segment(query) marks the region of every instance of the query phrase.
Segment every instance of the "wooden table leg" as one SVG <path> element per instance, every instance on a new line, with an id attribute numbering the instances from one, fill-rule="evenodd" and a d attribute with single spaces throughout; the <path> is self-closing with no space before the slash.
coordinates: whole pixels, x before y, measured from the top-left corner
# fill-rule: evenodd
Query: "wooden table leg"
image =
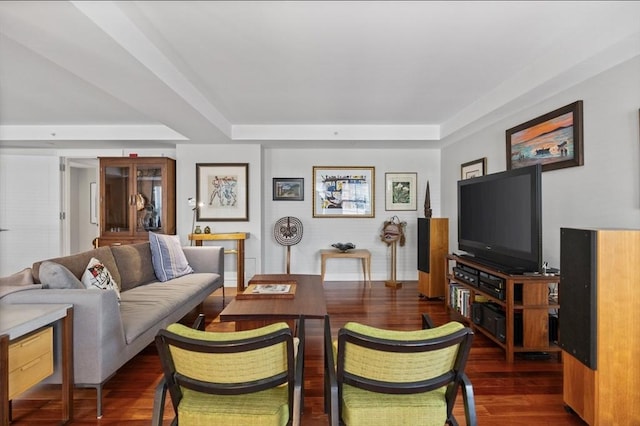
<path id="1" fill-rule="evenodd" d="M 244 239 L 238 239 L 237 242 L 237 292 L 243 292 L 245 288 L 244 285 L 244 264 L 245 260 L 244 247 Z"/>
<path id="2" fill-rule="evenodd" d="M 321 283 L 324 283 L 324 279 L 326 266 L 326 256 L 322 255 L 321 258 Z"/>
<path id="3" fill-rule="evenodd" d="M 62 320 L 62 381 L 62 418 L 64 422 L 70 422 L 73 418 L 73 391 L 74 387 L 73 346 L 73 308 L 68 308 L 66 316 Z"/>

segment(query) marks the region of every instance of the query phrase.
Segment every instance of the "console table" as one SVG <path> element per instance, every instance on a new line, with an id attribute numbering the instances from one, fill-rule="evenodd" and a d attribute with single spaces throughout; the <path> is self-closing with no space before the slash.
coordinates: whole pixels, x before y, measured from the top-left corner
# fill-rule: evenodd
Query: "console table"
<path id="1" fill-rule="evenodd" d="M 60 321 L 62 349 L 61 369 L 62 381 L 61 391 L 62 407 L 62 419 L 64 423 L 73 419 L 73 306 L 66 304 L 1 304 L 0 312 L 0 426 L 9 425 L 10 400 L 53 373 L 53 340 L 50 326 Z"/>
<path id="2" fill-rule="evenodd" d="M 236 249 L 231 249 L 225 250 L 225 254 L 235 254 L 237 261 L 237 291 L 239 292 L 244 291 L 244 267 L 245 263 L 244 244 L 244 240 L 249 238 L 250 233 L 240 232 L 236 232 L 232 233 L 203 233 L 197 234 L 193 233 L 188 235 L 188 239 L 195 242 L 196 246 L 202 246 L 203 241 L 236 240 Z"/>
<path id="3" fill-rule="evenodd" d="M 362 262 L 362 268 L 365 282 L 371 287 L 371 277 L 370 273 L 371 257 L 370 251 L 366 249 L 355 249 L 344 252 L 337 250 L 327 249 L 329 250 L 320 250 L 321 258 L 321 280 L 323 283 L 326 269 L 326 261 L 330 258 L 360 258 Z"/>

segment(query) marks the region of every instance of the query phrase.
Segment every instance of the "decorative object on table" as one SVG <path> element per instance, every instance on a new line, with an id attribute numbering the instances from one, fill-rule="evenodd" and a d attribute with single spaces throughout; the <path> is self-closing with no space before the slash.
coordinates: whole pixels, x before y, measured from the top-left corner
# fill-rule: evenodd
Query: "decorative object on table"
<path id="1" fill-rule="evenodd" d="M 196 195 L 198 203 L 197 219 L 201 221 L 248 221 L 248 167 L 248 163 L 196 163 Z"/>
<path id="2" fill-rule="evenodd" d="M 578 166 L 583 165 L 583 129 L 582 110 L 583 102 L 580 100 L 533 119 L 517 126 L 506 130 L 506 140 L 507 170 L 523 167 L 535 164 L 542 164 L 542 171 Z"/>
<path id="3" fill-rule="evenodd" d="M 196 234 L 200 234 L 202 233 L 202 229 L 201 229 L 200 225 L 196 225 L 195 230 L 194 228 L 194 233 Z"/>
<path id="4" fill-rule="evenodd" d="M 281 298 L 290 299 L 295 297 L 297 286 L 297 282 L 294 280 L 280 280 L 276 279 L 268 280 L 253 280 L 253 279 L 248 282 L 247 288 L 244 292 L 236 294 L 236 299 L 240 300 L 249 299 L 258 299 Z"/>
<path id="5" fill-rule="evenodd" d="M 356 246 L 352 243 L 348 242 L 349 243 L 343 243 L 339 242 L 331 245 L 333 247 L 337 249 L 342 252 L 347 252 L 348 250 L 355 249 Z"/>
<path id="6" fill-rule="evenodd" d="M 301 241 L 303 234 L 303 226 L 301 221 L 295 217 L 287 216 L 279 219 L 274 226 L 274 236 L 277 242 L 282 245 L 287 247 L 286 266 L 286 273 L 290 275 L 290 246 L 297 244 Z"/>
<path id="7" fill-rule="evenodd" d="M 432 212 L 430 198 L 430 190 L 429 181 L 427 181 L 424 206 L 424 214 L 426 218 L 431 218 L 432 216 Z"/>
<path id="8" fill-rule="evenodd" d="M 273 201 L 304 201 L 304 178 L 273 178 Z"/>
<path id="9" fill-rule="evenodd" d="M 313 166 L 313 218 L 374 218 L 375 167 L 335 167 Z"/>
<path id="10" fill-rule="evenodd" d="M 461 180 L 482 176 L 486 174 L 486 157 L 464 163 L 461 166 Z"/>
<path id="11" fill-rule="evenodd" d="M 391 279 L 385 282 L 385 286 L 389 287 L 398 288 L 402 287 L 402 283 L 396 280 L 397 250 L 398 241 L 402 247 L 405 243 L 405 229 L 407 224 L 405 221 L 401 221 L 397 216 L 393 216 L 390 220 L 384 222 L 380 237 L 382 241 L 391 246 Z"/>
<path id="12" fill-rule="evenodd" d="M 404 211 L 417 210 L 417 173 L 413 172 L 409 173 L 390 173 L 385 173 L 385 210 Z"/>
<path id="13" fill-rule="evenodd" d="M 209 226 L 205 226 L 204 231 L 205 234 L 210 234 L 211 232 L 211 228 Z"/>

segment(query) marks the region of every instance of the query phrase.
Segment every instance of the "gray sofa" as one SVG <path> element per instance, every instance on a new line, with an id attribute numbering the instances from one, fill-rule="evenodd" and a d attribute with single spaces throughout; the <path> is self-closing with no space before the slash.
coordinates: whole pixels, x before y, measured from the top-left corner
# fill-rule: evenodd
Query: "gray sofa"
<path id="1" fill-rule="evenodd" d="M 99 259 L 109 270 L 120 287 L 120 302 L 114 291 L 101 291 L 81 289 L 43 289 L 41 285 L 23 286 L 18 291 L 6 292 L 0 303 L 73 303 L 74 313 L 74 382 L 77 387 L 96 387 L 98 417 L 102 416 L 102 386 L 121 367 L 143 349 L 153 342 L 158 330 L 178 321 L 198 307 L 215 290 L 223 286 L 224 268 L 224 251 L 222 247 L 182 247 L 187 259 L 194 272 L 165 282 L 159 282 L 156 278 L 152 263 L 150 243 L 105 247 L 73 255 L 49 260 L 63 265 L 80 279 L 85 268 L 92 257 Z M 37 262 L 31 268 L 34 284 L 40 284 L 39 269 L 41 262 Z M 50 383 L 61 383 L 60 368 L 56 367 L 54 375 L 46 380 Z M 56 352 L 60 351 L 60 344 L 56 342 Z"/>

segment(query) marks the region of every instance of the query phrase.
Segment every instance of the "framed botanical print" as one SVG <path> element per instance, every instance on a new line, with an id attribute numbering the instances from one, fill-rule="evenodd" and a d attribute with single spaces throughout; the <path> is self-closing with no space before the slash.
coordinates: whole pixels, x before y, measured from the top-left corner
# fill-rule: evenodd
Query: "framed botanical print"
<path id="1" fill-rule="evenodd" d="M 413 172 L 409 173 L 401 173 L 389 172 L 385 174 L 385 210 L 390 211 L 406 211 L 417 210 L 417 173 Z"/>

